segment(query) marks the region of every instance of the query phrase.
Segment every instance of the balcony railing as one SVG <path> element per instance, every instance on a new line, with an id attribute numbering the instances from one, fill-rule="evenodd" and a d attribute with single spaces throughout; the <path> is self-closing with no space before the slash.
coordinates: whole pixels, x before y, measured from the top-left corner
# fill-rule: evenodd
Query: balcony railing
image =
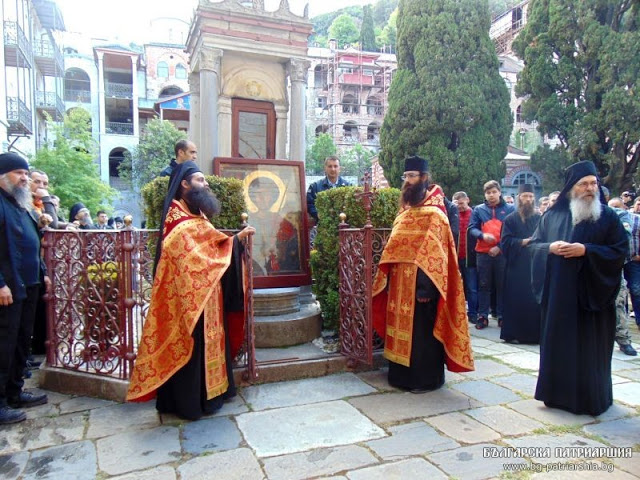
<path id="1" fill-rule="evenodd" d="M 11 47 L 11 46 L 16 47 L 20 50 L 22 54 L 27 60 L 31 60 L 31 45 L 22 28 L 16 21 L 4 21 L 4 45 Z"/>
<path id="2" fill-rule="evenodd" d="M 17 135 L 32 134 L 32 112 L 21 99 L 14 97 L 7 97 L 7 119 L 10 126 L 8 134 Z"/>
<path id="3" fill-rule="evenodd" d="M 64 103 L 60 97 L 56 92 L 52 92 L 36 91 L 36 108 L 42 109 L 54 112 L 54 117 L 59 118 L 63 116 L 65 110 Z"/>
<path id="4" fill-rule="evenodd" d="M 64 98 L 65 101 L 72 102 L 87 103 L 91 103 L 91 94 L 90 90 L 65 89 Z"/>
<path id="5" fill-rule="evenodd" d="M 133 123 L 113 122 L 106 122 L 105 126 L 107 134 L 130 135 L 134 135 L 133 127 Z"/>
<path id="6" fill-rule="evenodd" d="M 109 82 L 106 82 L 106 97 L 120 98 L 133 99 L 133 86 L 130 84 L 125 84 Z"/>
<path id="7" fill-rule="evenodd" d="M 62 54 L 60 50 L 56 45 L 51 43 L 48 39 L 43 39 L 34 43 L 34 54 L 36 58 L 41 58 L 55 61 L 60 69 L 63 70 L 63 58 Z"/>

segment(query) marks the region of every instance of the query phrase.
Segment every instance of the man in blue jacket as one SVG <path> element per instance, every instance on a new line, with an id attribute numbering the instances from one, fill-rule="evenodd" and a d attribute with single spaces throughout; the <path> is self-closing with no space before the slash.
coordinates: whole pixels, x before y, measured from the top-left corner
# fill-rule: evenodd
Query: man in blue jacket
<path id="1" fill-rule="evenodd" d="M 32 195 L 29 186 L 29 166 L 25 159 L 14 153 L 0 154 L 0 425 L 19 422 L 26 419 L 25 413 L 17 408 L 47 404 L 47 396 L 43 394 L 35 394 L 21 390 L 24 384 L 23 375 L 29 351 L 37 302 L 42 282 L 49 290 L 50 280 L 45 276 L 44 264 L 40 255 L 40 238 L 38 229 L 33 213 Z"/>
<path id="2" fill-rule="evenodd" d="M 506 262 L 499 247 L 502 224 L 506 216 L 515 211 L 514 206 L 506 203 L 502 198 L 499 183 L 492 179 L 484 184 L 484 190 L 485 202 L 474 209 L 470 220 L 469 229 L 470 235 L 477 240 L 475 249 L 476 253 L 476 263 L 478 278 L 478 316 L 476 324 L 476 329 L 482 329 L 488 327 L 488 318 L 491 300 L 491 291 L 495 286 L 496 294 L 496 307 L 498 319 L 498 325 L 502 327 L 503 285 Z"/>
<path id="3" fill-rule="evenodd" d="M 323 191 L 338 187 L 350 186 L 352 185 L 340 176 L 340 162 L 337 156 L 330 156 L 325 159 L 324 168 L 325 174 L 324 178 L 313 183 L 309 187 L 307 191 L 307 209 L 308 213 L 317 224 L 318 221 L 318 214 L 315 205 L 317 194 Z"/>

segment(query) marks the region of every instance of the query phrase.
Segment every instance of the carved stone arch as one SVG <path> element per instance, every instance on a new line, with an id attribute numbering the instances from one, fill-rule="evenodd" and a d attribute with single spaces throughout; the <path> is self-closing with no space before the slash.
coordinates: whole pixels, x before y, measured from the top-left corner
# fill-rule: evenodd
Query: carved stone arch
<path id="1" fill-rule="evenodd" d="M 225 72 L 222 81 L 222 95 L 234 98 L 248 98 L 256 100 L 266 100 L 281 103 L 286 101 L 286 94 L 284 82 L 273 78 L 267 75 L 257 66 L 248 66 L 245 65 L 232 68 Z"/>

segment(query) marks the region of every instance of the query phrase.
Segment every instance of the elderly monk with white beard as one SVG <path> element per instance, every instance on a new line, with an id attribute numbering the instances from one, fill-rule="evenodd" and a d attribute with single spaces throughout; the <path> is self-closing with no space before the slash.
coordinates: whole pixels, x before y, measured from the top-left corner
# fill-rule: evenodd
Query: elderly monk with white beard
<path id="1" fill-rule="evenodd" d="M 604 204 L 604 198 L 601 194 L 595 165 L 589 161 L 582 161 L 568 167 L 565 172 L 565 185 L 556 202 L 541 218 L 539 225 L 530 242 L 533 255 L 532 264 L 532 285 L 542 309 L 540 368 L 535 398 L 544 402 L 547 407 L 559 408 L 578 414 L 599 415 L 608 409 L 612 402 L 611 362 L 616 324 L 615 301 L 620 284 L 621 272 L 628 250 L 628 239 L 624 228 L 614 210 Z"/>

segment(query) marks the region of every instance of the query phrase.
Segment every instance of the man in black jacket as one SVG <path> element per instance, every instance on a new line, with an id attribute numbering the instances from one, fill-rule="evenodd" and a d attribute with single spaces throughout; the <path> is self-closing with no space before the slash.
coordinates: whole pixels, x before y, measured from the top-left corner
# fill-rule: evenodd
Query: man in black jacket
<path id="1" fill-rule="evenodd" d="M 175 158 L 171 160 L 170 165 L 165 168 L 160 174 L 159 177 L 167 176 L 171 176 L 172 171 L 179 165 L 187 161 L 197 161 L 197 146 L 192 142 L 184 139 L 177 142 L 174 148 Z"/>
<path id="2" fill-rule="evenodd" d="M 318 193 L 337 187 L 351 186 L 352 185 L 340 176 L 340 162 L 337 156 L 330 156 L 325 159 L 324 168 L 325 174 L 324 178 L 313 183 L 309 187 L 307 191 L 307 209 L 308 213 L 317 224 L 318 221 L 318 214 L 315 205 L 315 201 Z"/>
<path id="3" fill-rule="evenodd" d="M 47 396 L 43 394 L 35 394 L 22 390 L 24 384 L 23 373 L 27 362 L 37 301 L 42 281 L 49 288 L 50 282 L 45 273 L 44 264 L 40 255 L 40 239 L 36 221 L 32 215 L 33 203 L 28 181 L 29 177 L 29 167 L 26 160 L 14 153 L 0 154 L 0 425 L 19 422 L 26 419 L 25 413 L 15 408 L 41 405 L 47 402 Z"/>

